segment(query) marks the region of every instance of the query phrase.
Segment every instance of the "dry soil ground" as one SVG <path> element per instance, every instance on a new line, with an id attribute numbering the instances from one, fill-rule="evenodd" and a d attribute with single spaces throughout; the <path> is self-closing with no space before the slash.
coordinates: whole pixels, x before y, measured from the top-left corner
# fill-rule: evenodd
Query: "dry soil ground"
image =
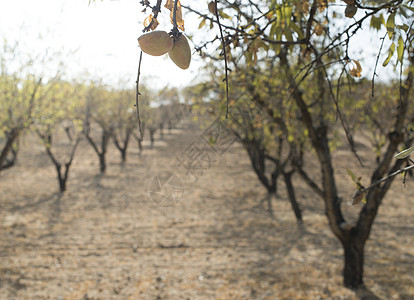
<path id="1" fill-rule="evenodd" d="M 279 197 L 275 202 L 275 218 L 270 218 L 264 206 L 258 206 L 265 193 L 252 170 L 248 159 L 241 146 L 236 143 L 195 181 L 182 167 L 177 167 L 175 158 L 200 136 L 201 130 L 187 120 L 162 140 L 157 140 L 153 150 L 146 143 L 142 156 L 138 157 L 135 145 L 130 149 L 127 163 L 123 168 L 119 163 L 119 154 L 112 145 L 109 150 L 107 174 L 98 176 L 98 160 L 91 147 L 83 141 L 75 158 L 66 194 L 58 194 L 55 170 L 42 148 L 33 138 L 26 138 L 17 166 L 0 174 L 0 299 L 360 299 L 414 299 L 414 190 L 414 181 L 410 179 L 405 189 L 398 180 L 384 201 L 366 246 L 365 279 L 368 290 L 354 292 L 341 287 L 342 249 L 328 227 L 322 203 L 298 178 L 294 177 L 297 196 L 304 213 L 304 228 L 299 228 L 290 209 L 281 182 Z M 180 178 L 185 189 L 179 204 L 173 207 L 160 207 L 153 203 L 148 194 L 148 187 L 156 174 L 161 175 L 172 172 Z M 353 191 L 353 185 L 346 174 L 346 167 L 366 175 L 368 169 L 361 169 L 344 146 L 336 150 L 338 183 L 346 202 Z M 362 143 L 359 148 L 364 159 L 370 162 L 369 145 Z M 344 206 L 347 214 L 352 220 L 359 208 Z M 315 166 L 310 158 L 307 163 L 310 170 Z"/>

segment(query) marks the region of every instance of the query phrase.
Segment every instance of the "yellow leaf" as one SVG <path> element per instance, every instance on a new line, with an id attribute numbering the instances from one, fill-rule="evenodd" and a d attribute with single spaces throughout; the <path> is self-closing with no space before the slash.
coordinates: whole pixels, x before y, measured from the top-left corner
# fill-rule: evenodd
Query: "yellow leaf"
<path id="1" fill-rule="evenodd" d="M 200 23 L 198 29 L 201 29 L 205 24 L 206 20 L 204 17 L 203 19 Z"/>

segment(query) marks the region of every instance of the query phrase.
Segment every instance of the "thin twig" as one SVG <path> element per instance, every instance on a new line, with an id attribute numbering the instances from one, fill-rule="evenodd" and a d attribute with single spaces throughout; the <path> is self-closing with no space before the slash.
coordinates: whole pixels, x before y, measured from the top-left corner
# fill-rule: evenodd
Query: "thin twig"
<path id="1" fill-rule="evenodd" d="M 173 20 L 172 18 L 173 24 L 173 31 L 177 31 L 176 13 L 178 0 L 176 0 L 174 1 L 173 14 Z"/>
<path id="2" fill-rule="evenodd" d="M 380 45 L 379 51 L 377 56 L 376 61 L 372 78 L 371 83 L 371 96 L 373 99 L 374 95 L 374 89 L 375 77 L 379 75 L 376 72 L 377 67 L 382 50 L 386 36 L 388 33 L 386 32 L 384 36 L 380 39 L 382 39 L 381 47 Z"/>
<path id="3" fill-rule="evenodd" d="M 156 20 L 158 16 L 158 14 L 161 10 L 161 6 L 162 0 L 157 0 L 157 4 L 152 8 L 152 10 L 154 14 L 153 18 L 149 24 L 143 30 L 143 32 L 146 32 L 150 30 L 153 24 L 153 20 L 155 19 Z"/>
<path id="4" fill-rule="evenodd" d="M 339 102 L 337 98 L 335 98 L 335 97 L 330 79 L 328 77 L 328 73 L 325 67 L 323 65 L 322 67 L 325 74 L 325 78 L 327 81 L 331 97 L 336 107 L 336 112 L 341 122 L 342 127 L 344 130 L 349 144 L 352 152 L 357 159 L 361 167 L 364 167 L 362 160 L 358 154 L 356 148 L 355 150 L 355 145 L 352 134 L 349 129 L 349 126 L 345 118 L 341 112 L 339 106 Z M 339 97 L 338 93 L 337 96 Z"/>
<path id="5" fill-rule="evenodd" d="M 364 192 L 366 192 L 370 189 L 377 185 L 378 185 L 383 182 L 399 174 L 407 171 L 414 168 L 414 165 L 411 165 L 403 169 L 398 170 L 390 174 L 386 177 L 382 178 L 379 180 L 373 183 L 369 186 L 368 187 L 361 190 L 360 192 L 366 193 Z"/>
<path id="6" fill-rule="evenodd" d="M 225 68 L 225 72 L 226 92 L 226 119 L 228 119 L 229 104 L 228 87 L 228 70 L 227 61 L 226 44 L 224 38 L 222 29 L 221 24 L 219 18 L 218 10 L 217 5 L 218 0 L 215 0 L 215 14 L 221 37 L 222 44 L 224 57 Z"/>
<path id="7" fill-rule="evenodd" d="M 335 37 L 328 46 L 324 47 L 326 49 L 319 53 L 319 56 L 315 57 L 315 59 L 309 63 L 304 67 L 296 74 L 295 79 L 306 69 L 318 59 L 319 59 L 325 55 L 329 52 L 338 47 L 345 42 L 341 40 L 342 37 L 345 33 L 347 36 L 347 40 L 354 36 L 359 29 L 361 28 L 362 24 L 365 20 L 379 11 L 390 8 L 394 4 L 398 5 L 401 0 L 392 0 L 378 7 L 371 12 L 367 13 L 360 19 L 351 25 Z M 351 33 L 352 28 L 353 30 Z M 345 41 L 346 44 L 346 39 Z"/>
<path id="8" fill-rule="evenodd" d="M 138 125 L 138 127 L 140 135 L 140 140 L 143 141 L 143 135 L 141 125 L 140 115 L 139 108 L 139 94 L 140 96 L 139 89 L 139 82 L 140 72 L 142 57 L 142 52 L 141 50 L 140 55 L 138 69 L 137 75 L 136 86 L 136 101 L 135 103 L 137 115 Z"/>

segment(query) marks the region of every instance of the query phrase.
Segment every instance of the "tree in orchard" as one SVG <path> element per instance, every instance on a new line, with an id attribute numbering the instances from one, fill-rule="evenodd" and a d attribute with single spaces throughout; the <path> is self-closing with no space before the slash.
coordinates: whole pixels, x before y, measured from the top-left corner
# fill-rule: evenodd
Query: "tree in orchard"
<path id="1" fill-rule="evenodd" d="M 97 83 L 91 83 L 88 87 L 86 94 L 86 103 L 84 121 L 83 132 L 90 145 L 92 146 L 99 159 L 100 173 L 104 174 L 107 166 L 106 161 L 107 148 L 112 134 L 112 123 L 115 113 L 114 108 L 113 110 L 115 100 L 112 98 L 108 87 L 99 82 Z"/>
<path id="2" fill-rule="evenodd" d="M 364 247 L 380 205 L 393 180 L 393 175 L 382 182 L 383 177 L 393 173 L 401 167 L 402 161 L 392 159 L 401 147 L 408 147 L 412 141 L 412 137 L 407 126 L 412 117 L 407 115 L 411 104 L 409 94 L 412 88 L 413 73 L 412 69 L 413 53 L 413 20 L 412 1 L 346 1 L 343 5 L 345 11 L 338 11 L 338 1 L 268 1 L 264 3 L 254 3 L 250 1 L 220 1 L 219 7 L 215 10 L 216 3 L 210 7 L 210 13 L 187 8 L 202 17 L 201 28 L 208 22 L 214 25 L 218 23 L 221 15 L 220 26 L 223 37 L 218 47 L 225 60 L 229 62 L 229 57 L 236 56 L 237 64 L 260 65 L 260 58 L 264 56 L 274 59 L 274 65 L 289 82 L 289 99 L 295 107 L 303 127 L 307 129 L 307 139 L 314 152 L 319 163 L 321 182 L 317 183 L 299 166 L 301 173 L 306 176 L 309 184 L 316 193 L 323 198 L 330 227 L 343 246 L 345 263 L 343 276 L 345 287 L 356 288 L 363 283 Z M 386 146 L 379 159 L 378 165 L 372 172 L 370 189 L 361 188 L 353 195 L 356 203 L 365 195 L 366 203 L 361 209 L 358 220 L 354 225 L 346 221 L 341 210 L 342 198 L 338 193 L 329 138 L 331 120 L 338 117 L 346 133 L 351 151 L 355 153 L 354 141 L 348 127 L 348 121 L 341 110 L 339 92 L 335 92 L 334 83 L 340 88 L 342 79 L 346 75 L 357 77 L 361 76 L 362 67 L 357 57 L 350 57 L 350 49 L 355 34 L 360 30 L 369 26 L 379 29 L 385 38 L 390 40 L 391 44 L 384 65 L 396 57 L 399 68 L 397 76 L 406 70 L 406 76 L 401 76 L 395 116 L 392 125 L 386 129 L 385 137 L 387 141 Z M 212 56 L 210 44 L 221 39 L 214 35 L 209 44 L 204 36 L 198 51 L 207 57 Z M 306 82 L 313 83 L 314 91 L 310 91 L 304 88 Z M 226 85 L 230 83 L 226 77 L 231 66 L 224 68 Z M 377 47 L 381 54 L 381 41 Z M 271 106 L 265 102 L 265 107 Z"/>
<path id="3" fill-rule="evenodd" d="M 181 117 L 181 113 L 180 96 L 178 88 L 171 88 L 167 87 L 160 90 L 157 96 L 158 101 L 162 101 L 163 119 L 167 125 L 169 134 L 171 134 L 171 129 L 175 128 Z"/>
<path id="4" fill-rule="evenodd" d="M 121 163 L 125 164 L 127 156 L 127 151 L 132 134 L 136 126 L 136 118 L 135 113 L 133 107 L 134 91 L 130 89 L 122 88 L 124 89 L 115 90 L 111 92 L 112 95 L 113 109 L 115 113 L 113 116 L 111 132 L 114 143 L 116 147 L 121 153 Z"/>
<path id="5" fill-rule="evenodd" d="M 40 138 L 45 148 L 46 153 L 54 164 L 57 174 L 60 193 L 66 192 L 70 168 L 74 159 L 75 154 L 82 137 L 82 130 L 83 116 L 82 111 L 84 96 L 81 94 L 82 86 L 68 82 L 61 81 L 57 83 L 54 83 L 50 93 L 36 106 L 35 113 L 34 130 Z"/>
<path id="6" fill-rule="evenodd" d="M 163 139 L 164 137 L 164 130 L 167 126 L 170 135 L 173 127 L 177 121 L 179 104 L 179 93 L 177 89 L 166 86 L 166 87 L 162 88 L 155 93 L 152 97 L 152 101 L 153 105 L 157 105 L 160 114 L 159 123 L 159 130 L 160 138 Z"/>
<path id="7" fill-rule="evenodd" d="M 146 130 L 148 130 L 150 141 L 150 146 L 151 150 L 154 146 L 155 136 L 156 131 L 160 128 L 160 124 L 163 123 L 162 116 L 163 116 L 162 111 L 162 110 L 158 109 L 160 108 L 147 106 L 144 110 L 142 110 L 143 114 L 143 118 Z"/>
<path id="8" fill-rule="evenodd" d="M 218 88 L 219 84 L 216 81 L 216 76 L 212 75 L 210 81 L 202 83 L 205 89 L 208 85 L 208 93 L 196 92 L 194 99 L 194 109 L 198 112 L 200 117 L 205 114 L 206 109 L 210 113 L 209 125 L 219 114 L 240 140 L 250 159 L 252 167 L 261 183 L 266 189 L 268 193 L 261 203 L 266 200 L 269 213 L 273 216 L 272 199 L 277 198 L 278 186 L 278 180 L 281 176 L 284 181 L 292 208 L 298 223 L 302 223 L 302 214 L 294 192 L 292 177 L 295 171 L 293 162 L 298 163 L 302 162 L 303 142 L 293 138 L 293 133 L 287 131 L 294 129 L 298 132 L 303 130 L 298 120 L 295 125 L 286 126 L 287 121 L 296 122 L 290 115 L 291 111 L 286 107 L 286 91 L 281 88 L 283 79 L 278 76 L 275 68 L 263 60 L 260 71 L 256 68 L 238 66 L 228 77 L 230 85 L 238 87 L 230 89 L 230 99 L 238 99 L 230 101 L 231 113 L 226 122 L 224 112 L 226 108 L 222 90 Z M 263 103 L 265 99 L 272 102 L 272 106 L 262 110 L 258 103 Z M 190 86 L 188 90 L 197 91 L 197 86 Z M 213 70 L 210 74 L 215 74 L 218 70 Z"/>
<path id="9" fill-rule="evenodd" d="M 56 80 L 57 75 L 50 77 L 45 76 L 45 70 L 50 61 L 51 57 L 46 55 L 40 57 L 22 52 L 22 48 L 17 42 L 12 45 L 6 40 L 3 40 L 0 50 L 0 133 L 0 171 L 13 166 L 16 160 L 18 151 L 18 140 L 24 130 L 28 128 L 33 122 L 33 114 L 38 102 L 48 94 L 49 90 L 40 88 L 45 83 L 51 83 Z M 57 74 L 62 70 L 58 67 Z"/>

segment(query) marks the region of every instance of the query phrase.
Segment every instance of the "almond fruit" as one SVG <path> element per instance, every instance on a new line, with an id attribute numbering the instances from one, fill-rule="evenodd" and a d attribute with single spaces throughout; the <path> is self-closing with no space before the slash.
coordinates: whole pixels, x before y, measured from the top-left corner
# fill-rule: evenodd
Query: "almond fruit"
<path id="1" fill-rule="evenodd" d="M 215 15 L 216 13 L 216 8 L 215 3 L 216 2 L 212 1 L 208 4 L 208 8 L 211 13 Z"/>
<path id="2" fill-rule="evenodd" d="M 142 51 L 150 55 L 155 56 L 159 56 L 165 54 L 172 49 L 174 44 L 173 39 L 169 36 L 167 32 L 163 31 L 152 31 L 154 32 L 147 33 L 143 35 L 138 38 L 138 42 L 140 46 Z"/>
<path id="3" fill-rule="evenodd" d="M 354 4 L 348 4 L 346 7 L 345 12 L 345 16 L 349 18 L 352 18 L 356 13 L 358 9 Z"/>
<path id="4" fill-rule="evenodd" d="M 176 65 L 182 69 L 186 69 L 189 67 L 191 60 L 191 51 L 187 38 L 182 34 L 181 34 L 178 39 L 174 40 L 174 45 L 170 51 L 168 53 L 170 58 Z"/>

